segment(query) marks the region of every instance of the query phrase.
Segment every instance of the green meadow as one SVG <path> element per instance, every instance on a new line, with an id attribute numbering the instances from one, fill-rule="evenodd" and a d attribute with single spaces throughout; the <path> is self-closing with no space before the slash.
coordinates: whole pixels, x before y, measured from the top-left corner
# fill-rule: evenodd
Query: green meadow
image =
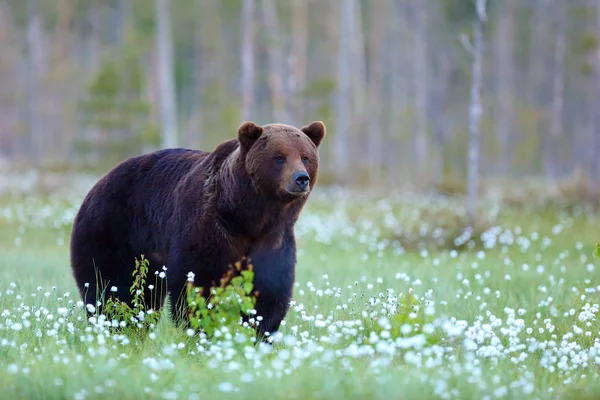
<path id="1" fill-rule="evenodd" d="M 207 398 L 364 399 L 495 399 L 597 398 L 600 394 L 599 262 L 594 256 L 594 245 L 600 238 L 598 214 L 582 205 L 534 204 L 527 199 L 520 204 L 485 198 L 480 205 L 481 217 L 472 231 L 461 225 L 464 204 L 461 198 L 422 195 L 370 194 L 321 188 L 312 195 L 296 226 L 298 251 L 297 280 L 291 308 L 272 345 L 254 345 L 236 340 L 237 335 L 225 330 L 212 339 L 173 326 L 166 313 L 151 331 L 131 336 L 88 322 L 69 267 L 69 238 L 72 221 L 82 197 L 50 195 L 4 195 L 0 201 L 0 386 L 3 398 L 26 399 L 203 399 Z"/>

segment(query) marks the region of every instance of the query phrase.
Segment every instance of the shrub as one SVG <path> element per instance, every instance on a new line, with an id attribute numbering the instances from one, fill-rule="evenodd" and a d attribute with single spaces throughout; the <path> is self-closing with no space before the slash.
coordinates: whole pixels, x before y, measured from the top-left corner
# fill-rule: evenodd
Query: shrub
<path id="1" fill-rule="evenodd" d="M 242 260 L 235 263 L 220 280 L 220 285 L 216 287 L 211 287 L 207 296 L 204 295 L 204 288 L 193 286 L 193 273 L 188 273 L 187 292 L 188 316 L 191 328 L 203 331 L 209 336 L 214 336 L 217 331 L 225 326 L 232 335 L 240 333 L 250 340 L 254 339 L 256 326 L 259 322 L 250 317 L 255 313 L 255 308 L 257 292 L 253 290 L 253 267 L 248 258 L 242 258 Z"/>
<path id="2" fill-rule="evenodd" d="M 133 278 L 133 282 L 130 288 L 130 292 L 133 296 L 130 305 L 111 295 L 105 304 L 105 315 L 107 320 L 111 322 L 111 326 L 124 333 L 130 335 L 134 334 L 141 330 L 151 329 L 156 325 L 162 314 L 161 310 L 157 311 L 152 307 L 147 307 L 144 288 L 146 281 L 149 268 L 149 262 L 142 254 L 140 260 L 135 259 L 135 267 L 132 274 Z"/>
<path id="3" fill-rule="evenodd" d="M 234 335 L 242 334 L 245 340 L 255 340 L 256 330 L 259 321 L 254 319 L 257 292 L 253 288 L 253 267 L 248 258 L 244 258 L 230 267 L 221 279 L 219 286 L 211 287 L 206 296 L 204 288 L 193 286 L 194 273 L 188 273 L 188 281 L 186 285 L 187 314 L 190 328 L 203 332 L 209 337 L 219 336 L 221 331 L 225 330 Z M 145 290 L 149 268 L 149 261 L 142 255 L 139 261 L 136 257 L 132 284 L 129 292 L 134 296 L 129 304 L 122 301 L 113 295 L 106 301 L 104 315 L 112 328 L 129 336 L 134 336 L 140 332 L 154 328 L 162 315 L 162 310 L 156 311 L 154 303 L 150 308 L 145 297 Z"/>
<path id="4" fill-rule="evenodd" d="M 440 339 L 433 328 L 435 308 L 433 302 L 424 298 L 417 297 L 412 289 L 409 289 L 407 293 L 402 293 L 397 296 L 391 295 L 389 292 L 387 300 L 383 306 L 387 312 L 385 316 L 376 310 L 372 308 L 369 313 L 371 317 L 376 319 L 369 324 L 372 332 L 381 335 L 384 330 L 388 333 L 385 335 L 392 339 L 412 337 L 418 335 L 424 335 L 426 342 L 431 344 L 438 343 Z"/>

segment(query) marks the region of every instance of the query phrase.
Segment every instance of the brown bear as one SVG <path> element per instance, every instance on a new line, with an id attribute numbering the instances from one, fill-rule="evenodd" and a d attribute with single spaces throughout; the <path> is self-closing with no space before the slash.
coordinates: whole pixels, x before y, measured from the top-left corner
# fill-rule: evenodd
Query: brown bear
<path id="1" fill-rule="evenodd" d="M 166 266 L 167 285 L 172 314 L 178 321 L 181 316 L 176 307 L 185 286 L 188 272 L 195 274 L 194 285 L 207 288 L 216 284 L 230 265 L 244 257 L 249 257 L 254 267 L 254 286 L 259 292 L 255 309 L 262 319 L 257 331 L 259 335 L 276 332 L 288 310 L 295 278 L 296 250 L 294 225 L 317 180 L 319 161 L 318 147 L 326 134 L 325 125 L 319 120 L 301 128 L 280 124 L 258 125 L 247 121 L 239 127 L 237 138 L 223 142 L 211 152 L 186 149 L 167 149 L 128 159 L 114 168 L 98 181 L 85 198 L 74 220 L 70 245 L 72 271 L 85 304 L 91 304 L 100 312 L 103 304 L 97 302 L 105 289 L 115 287 L 120 301 L 131 302 L 130 289 L 135 258 L 143 254 L 150 263 L 150 276 L 157 274 Z M 158 294 L 146 288 L 145 300 Z M 156 308 L 161 307 L 164 299 L 160 297 Z"/>

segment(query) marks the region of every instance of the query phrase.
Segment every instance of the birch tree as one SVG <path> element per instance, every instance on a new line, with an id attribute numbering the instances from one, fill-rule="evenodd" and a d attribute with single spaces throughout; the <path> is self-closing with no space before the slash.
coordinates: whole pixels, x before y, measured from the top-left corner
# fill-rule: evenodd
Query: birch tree
<path id="1" fill-rule="evenodd" d="M 547 60 L 546 54 L 550 51 L 546 39 L 551 33 L 547 26 L 548 14 L 548 3 L 553 0 L 531 0 L 532 11 L 528 63 L 529 72 L 527 83 L 527 92 L 526 97 L 528 101 L 541 108 L 544 104 L 542 90 L 544 84 Z"/>
<path id="2" fill-rule="evenodd" d="M 242 23 L 242 69 L 241 73 L 242 95 L 242 120 L 247 121 L 252 119 L 254 98 L 254 80 L 255 76 L 254 67 L 254 59 L 255 21 L 254 16 L 255 0 L 243 0 L 241 17 Z"/>
<path id="3" fill-rule="evenodd" d="M 162 146 L 166 148 L 178 147 L 178 141 L 177 112 L 174 81 L 173 66 L 174 62 L 173 55 L 171 34 L 170 11 L 170 0 L 155 0 L 156 35 L 158 82 L 160 116 L 162 136 Z"/>
<path id="4" fill-rule="evenodd" d="M 350 38 L 351 54 L 349 63 L 351 74 L 351 97 L 352 101 L 351 112 L 352 127 L 350 133 L 352 136 L 349 140 L 352 146 L 348 155 L 355 161 L 355 165 L 361 168 L 368 167 L 368 161 L 363 163 L 363 154 L 365 151 L 365 141 L 356 138 L 356 134 L 370 130 L 371 118 L 368 114 L 369 108 L 368 109 L 367 60 L 365 54 L 365 36 L 362 10 L 360 4 L 361 0 L 347 0 L 353 3 L 353 18 L 351 23 Z"/>
<path id="5" fill-rule="evenodd" d="M 68 55 L 69 37 L 69 25 L 73 17 L 73 5 L 71 0 L 58 0 L 58 19 L 56 25 L 56 59 L 59 61 L 67 59 Z"/>
<path id="6" fill-rule="evenodd" d="M 101 23 L 100 12 L 100 6 L 97 4 L 91 4 L 87 18 L 87 23 L 90 27 L 89 37 L 85 47 L 86 51 L 84 65 L 85 69 L 91 73 L 95 73 L 99 64 L 101 41 L 99 35 Z"/>
<path id="7" fill-rule="evenodd" d="M 292 6 L 292 39 L 290 55 L 288 58 L 289 69 L 288 86 L 293 104 L 291 106 L 291 119 L 294 125 L 300 125 L 305 119 L 305 102 L 300 93 L 306 86 L 307 72 L 308 40 L 309 40 L 308 29 L 308 15 L 309 13 L 308 0 L 294 0 Z"/>
<path id="8" fill-rule="evenodd" d="M 473 44 L 470 48 L 472 55 L 472 70 L 470 96 L 469 121 L 468 157 L 467 200 L 467 217 L 472 224 L 475 220 L 478 199 L 479 177 L 479 126 L 482 113 L 481 94 L 482 80 L 483 38 L 483 28 L 487 18 L 486 13 L 486 0 L 476 0 L 476 9 L 473 33 Z"/>
<path id="9" fill-rule="evenodd" d="M 351 63 L 352 27 L 355 16 L 355 1 L 345 1 L 340 3 L 339 12 L 339 46 L 337 68 L 336 118 L 336 134 L 334 138 L 334 162 L 337 175 L 344 183 L 347 175 L 348 158 L 351 103 L 352 85 L 350 69 Z"/>
<path id="10" fill-rule="evenodd" d="M 268 40 L 268 84 L 271 96 L 271 101 L 273 113 L 273 117 L 277 122 L 290 123 L 288 118 L 287 105 L 284 88 L 282 47 L 280 41 L 281 36 L 279 30 L 276 6 L 274 0 L 262 0 L 262 8 L 265 28 Z"/>
<path id="11" fill-rule="evenodd" d="M 205 111 L 203 104 L 203 92 L 206 85 L 206 79 L 207 73 L 210 69 L 205 61 L 206 52 L 205 39 L 205 23 L 200 19 L 194 23 L 192 54 L 192 64 L 196 73 L 192 75 L 190 92 L 188 100 L 189 104 L 190 115 L 185 128 L 180 128 L 185 134 L 185 146 L 189 148 L 198 148 L 202 146 Z M 201 13 L 210 8 L 211 4 L 199 1 L 195 3 L 194 12 Z"/>
<path id="12" fill-rule="evenodd" d="M 392 182 L 398 179 L 398 173 L 401 167 L 400 161 L 406 153 L 400 145 L 400 139 L 398 133 L 398 126 L 403 123 L 402 116 L 406 111 L 410 102 L 411 82 L 413 68 L 410 61 L 403 55 L 410 52 L 413 43 L 410 39 L 410 30 L 409 0 L 392 1 L 390 13 L 392 19 L 389 46 L 394 46 L 394 51 L 387 52 L 389 56 L 390 74 L 389 82 L 390 90 L 387 120 L 385 125 L 386 141 L 386 163 L 388 174 L 387 178 Z"/>
<path id="13" fill-rule="evenodd" d="M 498 112 L 496 116 L 494 125 L 497 139 L 500 145 L 500 169 L 502 173 L 508 172 L 509 168 L 512 149 L 511 145 L 513 133 L 514 110 L 513 105 L 514 59 L 515 26 L 514 21 L 515 0 L 505 0 L 501 5 L 500 14 L 495 37 L 494 65 L 497 69 L 495 82 L 496 84 L 497 106 Z"/>
<path id="14" fill-rule="evenodd" d="M 558 164 L 559 153 L 558 149 L 560 137 L 563 127 L 563 114 L 564 102 L 565 80 L 565 54 L 566 50 L 565 13 L 565 6 L 562 0 L 555 0 L 553 3 L 554 17 L 554 39 L 553 62 L 552 96 L 551 113 L 551 117 L 549 135 L 546 141 L 546 146 L 544 154 L 545 165 L 548 177 L 555 181 L 558 177 Z"/>
<path id="15" fill-rule="evenodd" d="M 591 190 L 593 199 L 596 203 L 599 201 L 600 191 L 600 180 L 599 176 L 600 162 L 600 112 L 596 111 L 600 110 L 600 45 L 597 44 L 595 55 L 595 98 L 596 110 L 594 116 L 593 139 L 592 145 L 593 149 L 590 178 L 591 180 Z M 597 1 L 596 18 L 596 36 L 597 40 L 600 39 L 600 0 Z"/>
<path id="16" fill-rule="evenodd" d="M 38 161 L 41 155 L 41 150 L 40 146 L 42 141 L 41 120 L 39 101 L 41 97 L 40 88 L 40 75 L 42 71 L 42 42 L 41 21 L 39 13 L 38 0 L 27 0 L 27 85 L 26 89 L 27 97 L 27 118 L 29 134 L 28 143 L 29 156 L 34 163 Z"/>
<path id="17" fill-rule="evenodd" d="M 452 44 L 443 33 L 446 27 L 444 10 L 440 4 L 434 4 L 428 10 L 428 25 L 431 33 L 428 40 L 428 47 L 433 50 L 429 53 L 429 62 L 428 75 L 430 84 L 427 85 L 427 117 L 430 128 L 430 136 L 431 148 L 427 162 L 429 166 L 429 172 L 433 186 L 438 188 L 442 181 L 445 156 L 444 147 L 447 137 L 448 127 L 447 108 L 448 102 L 447 93 L 450 86 L 449 80 L 452 67 L 451 63 L 453 50 Z"/>
<path id="18" fill-rule="evenodd" d="M 430 91 L 430 98 L 428 108 L 431 121 L 431 137 L 432 149 L 431 156 L 429 160 L 431 164 L 431 179 L 433 184 L 437 186 L 442 182 L 444 163 L 444 145 L 446 141 L 447 124 L 446 111 L 447 95 L 450 66 L 450 58 L 446 49 L 440 49 L 435 57 L 436 63 L 436 76 L 432 79 L 432 83 Z"/>
<path id="19" fill-rule="evenodd" d="M 428 2 L 421 0 L 413 0 L 412 4 L 415 20 L 414 48 L 415 52 L 414 61 L 414 72 L 416 121 L 414 143 L 414 161 L 418 180 L 424 179 L 428 160 L 427 109 L 428 83 L 427 34 L 427 6 Z"/>
<path id="20" fill-rule="evenodd" d="M 389 19 L 389 14 L 388 3 L 383 1 L 379 1 L 372 4 L 370 23 L 370 32 L 369 41 L 371 52 L 368 85 L 369 129 L 369 171 L 372 177 L 379 177 L 382 165 L 383 141 L 382 125 L 383 113 L 382 94 L 383 90 L 384 36 Z"/>

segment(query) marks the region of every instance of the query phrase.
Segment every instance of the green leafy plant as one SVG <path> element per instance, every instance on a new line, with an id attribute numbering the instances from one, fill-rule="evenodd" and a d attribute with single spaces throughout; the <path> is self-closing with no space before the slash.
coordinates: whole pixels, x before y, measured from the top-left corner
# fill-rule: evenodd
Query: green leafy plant
<path id="1" fill-rule="evenodd" d="M 398 296 L 388 297 L 387 302 L 387 309 L 391 311 L 386 318 L 380 320 L 380 314 L 374 310 L 368 314 L 374 317 L 367 326 L 371 326 L 369 330 L 379 334 L 385 330 L 389 333 L 389 337 L 394 339 L 404 337 L 409 337 L 421 334 L 425 335 L 427 343 L 432 344 L 438 343 L 440 339 L 439 335 L 433 330 L 428 331 L 424 328 L 427 326 L 432 327 L 434 320 L 434 312 L 433 303 L 429 300 L 417 297 L 412 289 L 409 289 L 407 293 L 402 293 Z"/>
<path id="2" fill-rule="evenodd" d="M 221 279 L 219 286 L 211 287 L 206 297 L 202 287 L 193 286 L 193 275 L 188 274 L 188 280 L 186 290 L 187 298 L 188 316 L 191 328 L 203 331 L 209 336 L 213 336 L 216 332 L 225 327 L 231 334 L 241 333 L 249 339 L 254 337 L 256 330 L 256 321 L 251 317 L 254 313 L 254 309 L 256 302 L 257 291 L 253 290 L 253 266 L 246 257 L 231 266 Z"/>
<path id="3" fill-rule="evenodd" d="M 159 126 L 151 118 L 151 104 L 146 98 L 147 83 L 145 77 L 144 61 L 147 56 L 145 40 L 135 35 L 127 34 L 122 45 L 102 55 L 97 72 L 91 76 L 81 100 L 78 104 L 78 113 L 83 124 L 96 130 L 97 134 L 78 137 L 74 143 L 77 154 L 89 166 L 99 166 L 114 163 L 140 151 L 140 144 L 146 148 L 154 148 L 160 144 Z"/>
<path id="4" fill-rule="evenodd" d="M 412 328 L 412 333 L 421 333 L 424 325 L 433 321 L 433 317 L 426 314 L 426 300 L 420 299 L 416 297 L 412 289 L 406 294 L 402 294 L 398 297 L 400 301 L 396 313 L 391 316 L 391 328 L 390 332 L 393 337 L 397 337 L 402 336 L 402 327 L 408 323 Z"/>
<path id="5" fill-rule="evenodd" d="M 133 297 L 130 304 L 122 301 L 112 294 L 105 304 L 105 315 L 108 321 L 111 321 L 111 326 L 129 335 L 154 327 L 161 317 L 161 311 L 148 306 L 146 302 L 144 288 L 146 284 L 147 276 L 149 269 L 149 262 L 142 254 L 140 260 L 135 259 L 135 267 L 132 274 L 133 282 L 129 290 Z"/>

